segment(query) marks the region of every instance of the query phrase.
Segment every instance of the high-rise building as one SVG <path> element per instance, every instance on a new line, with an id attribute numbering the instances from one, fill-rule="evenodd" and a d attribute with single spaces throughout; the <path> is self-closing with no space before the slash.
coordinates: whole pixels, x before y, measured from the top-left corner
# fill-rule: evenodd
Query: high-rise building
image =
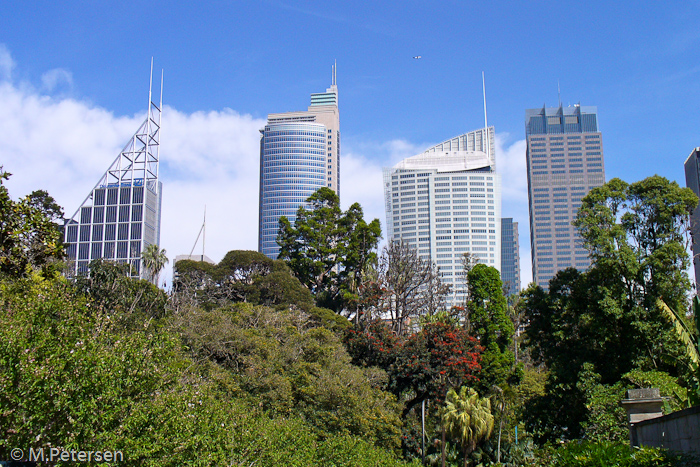
<path id="1" fill-rule="evenodd" d="M 500 176 L 495 170 L 494 128 L 490 127 L 458 136 L 430 148 L 418 155 L 405 159 L 393 167 L 384 169 L 385 202 L 387 217 L 387 240 L 392 241 L 403 241 L 415 247 L 422 258 L 434 261 L 439 268 L 444 281 L 452 286 L 452 291 L 447 300 L 447 306 L 462 305 L 465 297 L 464 273 L 462 260 L 465 252 L 478 257 L 480 262 L 500 270 L 501 208 Z"/>
<path id="2" fill-rule="evenodd" d="M 597 107 L 564 107 L 560 106 L 556 108 L 526 109 L 527 165 L 533 281 L 544 288 L 548 288 L 549 280 L 560 270 L 570 267 L 585 271 L 590 265 L 588 253 L 571 223 L 574 219 L 583 197 L 592 189 L 605 183 L 602 137 L 598 127 Z"/>
<path id="3" fill-rule="evenodd" d="M 149 104 L 146 119 L 94 187 L 72 217 L 66 222 L 64 239 L 68 258 L 71 263 L 71 274 L 86 274 L 91 260 L 102 258 L 130 265 L 132 277 L 149 278 L 141 263 L 141 255 L 147 246 L 160 243 L 162 185 L 159 179 L 159 142 L 161 122 L 162 94 L 162 79 L 160 105 L 153 103 L 149 89 Z"/>
<path id="4" fill-rule="evenodd" d="M 700 206 L 694 209 L 690 217 L 690 224 L 692 239 L 692 248 L 696 287 L 696 292 L 700 292 Z M 684 163 L 686 182 L 686 186 L 692 190 L 696 195 L 700 197 L 700 147 L 693 150 Z"/>
<path id="5" fill-rule="evenodd" d="M 258 251 L 276 260 L 280 248 L 276 241 L 279 229 L 279 217 L 286 216 L 293 224 L 296 218 L 296 212 L 309 196 L 322 187 L 330 187 L 340 196 L 340 141 L 338 95 L 335 66 L 333 66 L 332 85 L 323 93 L 311 94 L 311 103 L 307 111 L 269 114 L 267 124 L 261 131 L 260 155 L 259 236 Z"/>
<path id="6" fill-rule="evenodd" d="M 501 218 L 501 278 L 503 283 L 507 290 L 507 295 L 517 294 L 521 289 L 520 274 L 519 243 L 518 226 L 518 222 L 513 222 L 513 218 Z"/>

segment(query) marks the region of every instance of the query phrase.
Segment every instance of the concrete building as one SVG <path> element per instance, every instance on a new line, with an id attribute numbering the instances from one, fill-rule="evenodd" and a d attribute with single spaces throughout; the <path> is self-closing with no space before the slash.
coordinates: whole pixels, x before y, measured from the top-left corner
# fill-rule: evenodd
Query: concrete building
<path id="1" fill-rule="evenodd" d="M 700 283 L 700 206 L 694 209 L 690 217 L 690 224 L 692 240 L 692 247 L 693 261 L 696 285 L 696 292 L 700 290 L 698 286 Z M 686 181 L 686 186 L 692 190 L 698 196 L 700 196 L 700 148 L 695 148 L 689 155 L 684 164 Z"/>
<path id="2" fill-rule="evenodd" d="M 149 273 L 141 266 L 141 255 L 148 245 L 160 245 L 162 185 L 159 179 L 159 141 L 161 121 L 162 93 L 159 105 L 153 104 L 149 90 L 149 107 L 146 119 L 70 219 L 66 221 L 64 239 L 68 259 L 71 265 L 71 275 L 87 273 L 90 261 L 101 258 L 131 265 L 132 277 L 147 278 Z"/>
<path id="3" fill-rule="evenodd" d="M 602 137 L 598 127 L 597 108 L 577 105 L 572 107 L 526 109 L 527 165 L 533 281 L 546 289 L 551 278 L 560 270 L 571 267 L 584 271 L 590 266 L 587 250 L 582 247 L 580 238 L 571 224 L 581 203 L 581 199 L 592 189 L 605 183 Z"/>
<path id="4" fill-rule="evenodd" d="M 306 111 L 269 114 L 267 124 L 261 131 L 260 152 L 259 236 L 258 251 L 273 259 L 277 258 L 280 250 L 276 242 L 279 227 L 279 217 L 286 216 L 293 224 L 298 209 L 308 197 L 321 187 L 330 187 L 340 196 L 340 141 L 338 95 L 335 66 L 333 68 L 332 84 L 325 92 L 311 95 L 311 104 Z"/>
<path id="5" fill-rule="evenodd" d="M 452 291 L 447 300 L 447 307 L 463 304 L 465 291 L 462 261 L 464 253 L 469 253 L 479 258 L 479 262 L 501 269 L 501 194 L 500 177 L 495 168 L 494 128 L 490 127 L 458 136 L 430 148 L 418 155 L 405 159 L 393 167 L 384 169 L 384 185 L 387 222 L 387 240 L 392 241 L 402 240 L 415 247 L 422 258 L 436 263 L 445 282 L 452 286 Z"/>
<path id="6" fill-rule="evenodd" d="M 518 222 L 513 222 L 513 218 L 501 218 L 501 278 L 503 283 L 507 288 L 507 296 L 518 293 L 521 289 L 520 272 L 519 243 Z"/>

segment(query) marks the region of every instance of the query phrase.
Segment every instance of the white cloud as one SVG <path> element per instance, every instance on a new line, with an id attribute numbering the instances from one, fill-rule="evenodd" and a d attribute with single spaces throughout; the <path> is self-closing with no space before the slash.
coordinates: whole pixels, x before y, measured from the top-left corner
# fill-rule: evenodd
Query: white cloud
<path id="1" fill-rule="evenodd" d="M 15 66 L 15 63 L 8 49 L 4 44 L 0 44 L 0 81 L 6 80 L 9 81 L 12 76 L 12 72 Z"/>
<path id="2" fill-rule="evenodd" d="M 44 73 L 41 78 L 44 90 L 48 92 L 63 91 L 71 91 L 73 84 L 73 77 L 71 72 L 62 68 L 55 68 Z"/>

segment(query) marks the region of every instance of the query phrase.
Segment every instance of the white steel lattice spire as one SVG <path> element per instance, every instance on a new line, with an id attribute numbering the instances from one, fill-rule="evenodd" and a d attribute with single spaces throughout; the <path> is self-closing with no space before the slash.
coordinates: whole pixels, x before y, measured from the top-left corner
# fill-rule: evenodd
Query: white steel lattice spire
<path id="1" fill-rule="evenodd" d="M 148 245 L 159 244 L 162 185 L 159 180 L 160 139 L 163 79 L 161 72 L 160 103 L 154 103 L 152 97 L 152 78 L 153 64 L 151 60 L 151 75 L 149 87 L 149 101 L 146 119 L 138 129 L 91 191 L 72 217 L 66 224 L 65 241 L 69 260 L 73 261 L 72 274 L 86 273 L 90 261 L 100 258 L 130 264 L 133 277 L 145 278 L 146 273 L 141 266 L 141 254 Z"/>

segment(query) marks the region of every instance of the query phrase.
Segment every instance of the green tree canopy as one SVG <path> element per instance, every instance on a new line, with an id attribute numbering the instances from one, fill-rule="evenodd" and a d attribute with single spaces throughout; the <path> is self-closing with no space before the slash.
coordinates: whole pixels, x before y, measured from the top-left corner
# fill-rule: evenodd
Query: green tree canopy
<path id="1" fill-rule="evenodd" d="M 258 252 L 235 250 L 227 253 L 217 265 L 189 260 L 183 260 L 176 263 L 177 280 L 174 284 L 175 292 L 173 298 L 175 307 L 190 306 L 202 306 L 209 309 L 237 302 L 245 302 L 264 305 L 282 309 L 292 306 L 309 311 L 314 303 L 311 294 L 292 273 L 289 267 L 282 260 L 273 260 Z"/>
<path id="2" fill-rule="evenodd" d="M 59 262 L 65 255 L 62 242 L 62 232 L 61 228 L 55 221 L 62 217 L 62 210 L 45 191 L 35 191 L 30 195 L 18 201 L 13 201 L 3 183 L 11 175 L 0 168 L 0 272 L 15 277 L 25 276 L 33 269 L 40 270 L 46 275 L 55 273 Z"/>
<path id="3" fill-rule="evenodd" d="M 530 426 L 547 438 L 580 436 L 590 413 L 587 404 L 586 384 L 580 382 L 594 374 L 598 384 L 612 386 L 625 374 L 633 370 L 656 370 L 679 376 L 685 371 L 683 348 L 674 338 L 671 325 L 664 317 L 657 303 L 658 299 L 667 300 L 679 309 L 685 309 L 685 301 L 690 285 L 686 271 L 690 263 L 686 247 L 689 211 L 697 205 L 697 198 L 690 190 L 656 175 L 630 185 L 616 178 L 585 196 L 574 223 L 591 255 L 592 266 L 584 273 L 571 269 L 560 271 L 550 282 L 548 291 L 533 285 L 523 293 L 522 308 L 529 323 L 525 341 L 536 363 L 545 363 L 550 371 L 545 395 L 530 406 Z"/>
<path id="4" fill-rule="evenodd" d="M 508 315 L 508 305 L 503 293 L 503 288 L 499 273 L 495 268 L 482 264 L 476 264 L 467 274 L 469 293 L 468 312 L 466 324 L 472 335 L 477 338 L 484 349 L 484 353 L 482 357 L 482 380 L 479 385 L 484 390 L 488 390 L 492 385 L 505 386 L 514 374 L 514 356 L 510 348 L 514 332 L 514 326 Z"/>
<path id="5" fill-rule="evenodd" d="M 278 258 L 287 261 L 295 276 L 315 295 L 317 304 L 339 312 L 358 301 L 358 290 L 363 281 L 364 268 L 377 257 L 375 251 L 381 235 L 380 220 L 375 219 L 369 223 L 365 223 L 361 206 L 356 202 L 345 212 L 341 212 L 338 195 L 330 188 L 322 187 L 307 199 L 307 206 L 300 206 L 293 225 L 284 215 L 280 219 L 280 228 L 277 241 L 281 249 Z"/>

